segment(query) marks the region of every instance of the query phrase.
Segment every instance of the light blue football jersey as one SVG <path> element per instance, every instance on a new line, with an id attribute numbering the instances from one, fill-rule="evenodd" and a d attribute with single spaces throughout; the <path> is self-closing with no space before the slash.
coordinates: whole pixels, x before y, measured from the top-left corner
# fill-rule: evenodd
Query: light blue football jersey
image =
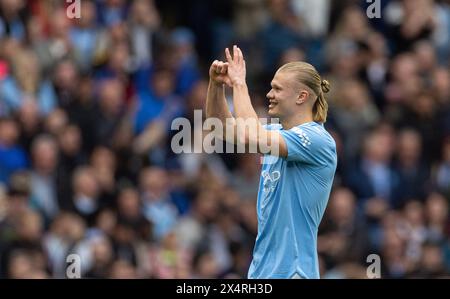
<path id="1" fill-rule="evenodd" d="M 315 122 L 308 122 L 285 131 L 280 124 L 267 124 L 266 129 L 280 131 L 287 145 L 288 156 L 284 158 L 264 155 L 257 201 L 258 233 L 253 254 L 253 259 L 249 269 L 248 278 L 320 278 L 317 249 L 317 231 L 328 201 L 337 164 L 337 158 L 335 141 L 325 129 L 323 125 Z"/>

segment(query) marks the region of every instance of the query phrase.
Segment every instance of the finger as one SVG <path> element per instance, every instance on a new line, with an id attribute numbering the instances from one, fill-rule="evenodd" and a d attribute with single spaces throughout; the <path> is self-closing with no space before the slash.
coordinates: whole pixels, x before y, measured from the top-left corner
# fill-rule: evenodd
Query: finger
<path id="1" fill-rule="evenodd" d="M 243 54 L 240 48 L 238 46 L 237 50 L 238 49 L 239 62 L 242 63 L 244 60 Z"/>
<path id="2" fill-rule="evenodd" d="M 236 63 L 238 63 L 237 46 L 235 44 L 233 47 L 233 61 Z"/>
<path id="3" fill-rule="evenodd" d="M 214 72 L 217 72 L 215 73 L 219 72 L 219 70 L 221 63 L 222 62 L 218 61 L 214 64 L 213 64 L 212 68 Z"/>
<path id="4" fill-rule="evenodd" d="M 228 63 L 231 63 L 232 62 L 232 58 L 230 52 L 228 48 L 226 48 L 225 51 L 225 55 Z"/>
<path id="5" fill-rule="evenodd" d="M 239 63 L 242 64 L 243 58 L 243 54 L 240 48 L 238 46 L 237 48 L 237 54 Z"/>
<path id="6" fill-rule="evenodd" d="M 221 73 L 224 74 L 228 73 L 227 72 L 228 66 L 227 64 L 223 64 Z"/>

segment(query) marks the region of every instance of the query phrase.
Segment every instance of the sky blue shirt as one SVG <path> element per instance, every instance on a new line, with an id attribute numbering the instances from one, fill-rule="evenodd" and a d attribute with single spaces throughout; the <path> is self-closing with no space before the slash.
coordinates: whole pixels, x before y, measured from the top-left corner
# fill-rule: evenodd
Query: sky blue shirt
<path id="1" fill-rule="evenodd" d="M 265 127 L 270 130 L 278 130 L 287 144 L 288 156 L 283 158 L 265 155 L 262 167 L 257 201 L 258 233 L 248 276 L 250 278 L 290 278 L 294 277 L 307 278 L 320 278 L 317 249 L 317 231 L 328 201 L 337 164 L 336 146 L 334 140 L 321 123 L 309 122 L 284 131 L 280 124 L 272 124 Z"/>

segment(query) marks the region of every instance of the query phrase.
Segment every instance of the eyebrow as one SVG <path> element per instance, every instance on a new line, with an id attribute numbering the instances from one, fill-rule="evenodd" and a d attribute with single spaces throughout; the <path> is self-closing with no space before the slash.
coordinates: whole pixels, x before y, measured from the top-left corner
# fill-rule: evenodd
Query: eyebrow
<path id="1" fill-rule="evenodd" d="M 274 89 L 275 88 L 281 89 L 281 86 L 276 83 L 272 82 L 271 81 L 271 85 Z"/>

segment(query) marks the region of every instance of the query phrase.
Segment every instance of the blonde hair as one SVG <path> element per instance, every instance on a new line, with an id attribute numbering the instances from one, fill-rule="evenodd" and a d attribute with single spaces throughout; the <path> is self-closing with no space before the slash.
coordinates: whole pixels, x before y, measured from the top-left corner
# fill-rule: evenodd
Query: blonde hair
<path id="1" fill-rule="evenodd" d="M 322 80 L 321 77 L 315 68 L 315 67 L 308 63 L 304 62 L 290 62 L 280 67 L 278 71 L 289 71 L 294 73 L 296 80 L 300 83 L 305 85 L 311 89 L 317 96 L 317 98 L 313 105 L 313 120 L 316 122 L 325 123 L 326 121 L 328 109 L 328 104 L 323 94 L 330 92 L 330 83 L 326 80 Z"/>
<path id="2" fill-rule="evenodd" d="M 38 90 L 40 78 L 40 68 L 39 61 L 36 55 L 33 51 L 29 50 L 22 49 L 16 52 L 12 59 L 12 67 L 13 73 L 19 85 L 24 92 L 32 94 L 36 94 Z"/>

